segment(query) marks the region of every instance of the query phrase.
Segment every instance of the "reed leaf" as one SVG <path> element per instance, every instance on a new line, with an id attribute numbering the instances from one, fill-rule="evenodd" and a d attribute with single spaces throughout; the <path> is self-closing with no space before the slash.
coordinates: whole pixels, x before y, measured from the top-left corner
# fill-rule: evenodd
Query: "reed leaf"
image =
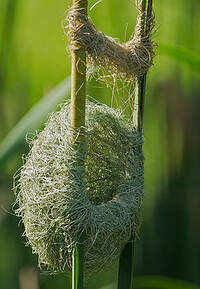
<path id="1" fill-rule="evenodd" d="M 70 77 L 63 81 L 55 87 L 50 90 L 42 99 L 31 108 L 13 128 L 4 139 L 0 144 L 0 166 L 3 166 L 10 157 L 15 153 L 16 153 L 19 148 L 25 141 L 25 136 L 29 133 L 34 132 L 41 124 L 45 120 L 48 113 L 54 110 L 57 105 L 65 99 L 70 92 Z"/>

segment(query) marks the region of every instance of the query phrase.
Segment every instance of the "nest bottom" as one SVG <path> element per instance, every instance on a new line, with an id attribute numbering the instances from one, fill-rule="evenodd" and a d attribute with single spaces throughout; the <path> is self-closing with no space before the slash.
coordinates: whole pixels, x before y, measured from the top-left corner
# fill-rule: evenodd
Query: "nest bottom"
<path id="1" fill-rule="evenodd" d="M 61 107 L 60 111 L 53 113 L 49 118 L 43 131 L 40 132 L 34 140 L 32 146 L 15 187 L 17 198 L 18 208 L 17 213 L 22 218 L 25 228 L 25 234 L 29 244 L 32 248 L 34 253 L 38 254 L 40 267 L 51 272 L 62 272 L 71 266 L 72 251 L 78 235 L 84 230 L 85 272 L 91 272 L 98 271 L 109 265 L 119 257 L 121 251 L 133 232 L 137 229 L 137 217 L 143 193 L 144 176 L 143 165 L 143 154 L 141 150 L 142 136 L 137 134 L 122 118 L 119 112 L 104 105 L 88 103 L 87 106 L 85 134 L 85 142 L 74 146 L 71 141 L 70 112 L 70 105 L 66 104 Z M 85 161 L 85 168 L 83 168 L 83 161 Z"/>

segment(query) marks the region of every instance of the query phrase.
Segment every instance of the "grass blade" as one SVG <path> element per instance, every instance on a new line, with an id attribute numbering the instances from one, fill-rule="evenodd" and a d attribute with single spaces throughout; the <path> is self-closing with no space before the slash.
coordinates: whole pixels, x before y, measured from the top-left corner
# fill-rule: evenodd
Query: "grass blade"
<path id="1" fill-rule="evenodd" d="M 39 127 L 46 117 L 48 113 L 55 109 L 55 108 L 66 96 L 70 94 L 70 77 L 65 80 L 52 89 L 32 108 L 28 111 L 25 115 L 15 126 L 5 138 L 0 145 L 0 167 L 6 162 L 8 158 L 10 158 L 25 141 L 25 137 L 28 132 L 32 132 Z"/>

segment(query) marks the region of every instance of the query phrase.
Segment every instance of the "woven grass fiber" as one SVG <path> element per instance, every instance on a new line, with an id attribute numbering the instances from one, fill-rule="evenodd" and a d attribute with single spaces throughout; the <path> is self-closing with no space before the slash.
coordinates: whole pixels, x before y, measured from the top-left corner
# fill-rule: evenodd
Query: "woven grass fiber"
<path id="1" fill-rule="evenodd" d="M 72 50 L 78 47 L 84 47 L 87 54 L 87 66 L 89 62 L 95 69 L 92 70 L 97 71 L 97 78 L 103 80 L 107 80 L 108 77 L 122 79 L 127 81 L 128 79 L 132 82 L 138 77 L 145 74 L 153 63 L 154 52 L 153 50 L 155 46 L 151 39 L 152 33 L 155 25 L 154 16 L 149 21 L 149 30 L 146 36 L 142 36 L 142 28 L 143 30 L 142 20 L 145 12 L 142 11 L 141 3 L 137 5 L 138 16 L 134 34 L 130 40 L 125 43 L 121 43 L 97 30 L 90 20 L 80 8 L 72 7 L 67 15 L 66 20 L 67 24 L 65 30 L 70 40 L 70 49 Z M 104 74 L 102 79 L 100 74 Z"/>
<path id="2" fill-rule="evenodd" d="M 71 267 L 72 249 L 80 233 L 84 231 L 85 272 L 96 272 L 109 265 L 118 258 L 122 249 L 138 226 L 138 213 L 141 205 L 144 181 L 142 142 L 142 135 L 137 134 L 131 126 L 127 124 L 119 112 L 104 105 L 88 103 L 86 109 L 85 141 L 75 145 L 71 142 L 72 136 L 72 130 L 70 126 L 70 104 L 63 104 L 60 110 L 50 115 L 45 127 L 35 138 L 32 142 L 32 147 L 21 170 L 20 174 L 16 177 L 14 190 L 17 197 L 17 215 L 22 217 L 25 228 L 25 236 L 34 253 L 38 254 L 39 264 L 42 269 L 53 273 L 66 271 L 68 267 Z M 77 130 L 76 135 L 81 131 Z M 85 167 L 82 165 L 85 160 Z"/>

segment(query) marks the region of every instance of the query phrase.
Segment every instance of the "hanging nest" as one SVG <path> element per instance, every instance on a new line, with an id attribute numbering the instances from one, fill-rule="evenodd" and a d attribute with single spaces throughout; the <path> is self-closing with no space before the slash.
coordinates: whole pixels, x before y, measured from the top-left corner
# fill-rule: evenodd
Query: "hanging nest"
<path id="1" fill-rule="evenodd" d="M 75 145 L 72 142 L 72 130 L 70 124 L 70 104 L 64 104 L 59 111 L 51 114 L 43 131 L 41 131 L 33 141 L 31 150 L 28 155 L 20 173 L 15 183 L 15 190 L 18 205 L 17 214 L 22 218 L 28 243 L 39 257 L 39 264 L 41 268 L 53 272 L 61 272 L 66 270 L 71 264 L 73 246 L 82 232 L 84 232 L 85 272 L 91 272 L 98 271 L 110 264 L 118 258 L 124 246 L 138 227 L 138 213 L 140 208 L 143 191 L 144 180 L 142 144 L 142 135 L 137 134 L 123 119 L 119 112 L 103 105 L 87 103 L 86 114 L 85 141 Z M 76 134 L 81 132 L 77 129 Z"/>

